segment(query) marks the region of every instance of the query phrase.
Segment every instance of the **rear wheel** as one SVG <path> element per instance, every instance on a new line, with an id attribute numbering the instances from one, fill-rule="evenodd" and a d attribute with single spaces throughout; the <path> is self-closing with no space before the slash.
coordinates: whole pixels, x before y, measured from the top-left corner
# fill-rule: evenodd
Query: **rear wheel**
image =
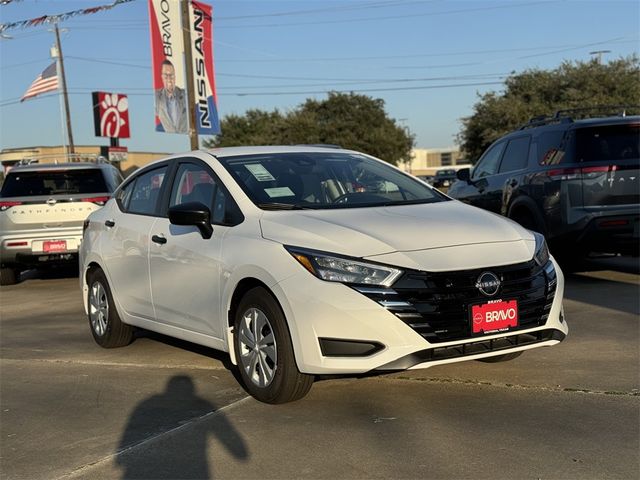
<path id="1" fill-rule="evenodd" d="M 124 324 L 121 320 L 116 310 L 111 291 L 103 271 L 99 269 L 93 269 L 88 274 L 88 283 L 89 287 L 88 302 L 88 315 L 91 331 L 96 342 L 101 346 L 105 348 L 114 348 L 128 345 L 132 341 L 134 330 L 131 326 Z"/>
<path id="2" fill-rule="evenodd" d="M 235 314 L 234 337 L 234 346 L 240 374 L 248 392 L 257 399 L 266 403 L 277 404 L 298 400 L 307 394 L 313 383 L 315 377 L 299 372 L 296 364 L 290 336 L 285 317 L 278 303 L 268 291 L 261 287 L 256 287 L 246 293 L 240 302 Z"/>
<path id="3" fill-rule="evenodd" d="M 2 267 L 0 270 L 0 285 L 6 286 L 7 285 L 12 285 L 18 282 L 20 273 L 20 269 L 15 267 Z"/>
<path id="4" fill-rule="evenodd" d="M 495 363 L 508 361 L 512 360 L 521 356 L 523 352 L 519 351 L 520 352 L 516 352 L 484 358 L 477 360 L 486 363 Z"/>

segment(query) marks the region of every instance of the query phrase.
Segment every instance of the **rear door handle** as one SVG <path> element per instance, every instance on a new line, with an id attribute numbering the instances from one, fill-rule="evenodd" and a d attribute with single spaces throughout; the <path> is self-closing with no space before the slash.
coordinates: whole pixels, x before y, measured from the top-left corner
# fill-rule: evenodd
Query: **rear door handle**
<path id="1" fill-rule="evenodd" d="M 161 245 L 165 244 L 167 243 L 167 239 L 163 236 L 155 235 L 153 235 L 151 239 L 154 243 Z"/>
<path id="2" fill-rule="evenodd" d="M 115 226 L 115 222 L 112 220 L 106 220 L 104 223 L 106 224 L 104 225 L 110 228 Z"/>

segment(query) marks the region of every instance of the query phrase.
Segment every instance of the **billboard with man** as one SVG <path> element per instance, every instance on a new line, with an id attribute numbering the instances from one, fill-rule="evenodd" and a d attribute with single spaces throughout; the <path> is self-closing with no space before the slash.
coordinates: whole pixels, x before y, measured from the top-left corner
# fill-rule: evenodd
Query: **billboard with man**
<path id="1" fill-rule="evenodd" d="M 187 109 L 187 97 L 185 89 L 184 54 L 183 34 L 181 29 L 180 2 L 173 0 L 149 0 L 153 82 L 155 101 L 155 130 L 159 132 L 188 134 L 189 125 Z"/>

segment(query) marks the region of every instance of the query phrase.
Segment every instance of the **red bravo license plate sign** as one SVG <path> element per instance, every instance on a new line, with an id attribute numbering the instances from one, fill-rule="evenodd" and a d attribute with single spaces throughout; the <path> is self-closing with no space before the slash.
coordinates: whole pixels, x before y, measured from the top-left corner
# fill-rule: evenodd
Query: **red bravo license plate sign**
<path id="1" fill-rule="evenodd" d="M 63 252 L 67 250 L 67 245 L 65 240 L 59 240 L 55 241 L 45 241 L 43 244 L 43 251 L 46 253 L 50 253 Z"/>
<path id="2" fill-rule="evenodd" d="M 505 301 L 499 300 L 483 304 L 477 305 L 473 305 L 471 313 L 472 319 L 472 333 L 491 333 L 505 331 L 518 326 L 518 306 L 516 300 Z"/>

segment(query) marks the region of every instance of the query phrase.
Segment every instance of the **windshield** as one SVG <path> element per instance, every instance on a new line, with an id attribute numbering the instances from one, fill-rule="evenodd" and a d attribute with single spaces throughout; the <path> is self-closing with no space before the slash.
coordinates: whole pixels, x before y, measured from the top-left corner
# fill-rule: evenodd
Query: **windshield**
<path id="1" fill-rule="evenodd" d="M 0 197 L 35 196 L 41 196 L 61 194 L 72 194 L 105 193 L 109 190 L 99 169 L 69 169 L 67 170 L 55 170 L 29 171 L 23 172 L 16 170 L 11 171 L 7 176 L 0 192 Z"/>
<path id="2" fill-rule="evenodd" d="M 308 209 L 366 207 L 436 202 L 448 199 L 408 175 L 403 174 L 384 164 L 362 155 L 332 152 L 316 153 L 278 153 L 228 157 L 219 159 L 255 204 L 264 209 L 286 209 L 303 208 Z"/>

